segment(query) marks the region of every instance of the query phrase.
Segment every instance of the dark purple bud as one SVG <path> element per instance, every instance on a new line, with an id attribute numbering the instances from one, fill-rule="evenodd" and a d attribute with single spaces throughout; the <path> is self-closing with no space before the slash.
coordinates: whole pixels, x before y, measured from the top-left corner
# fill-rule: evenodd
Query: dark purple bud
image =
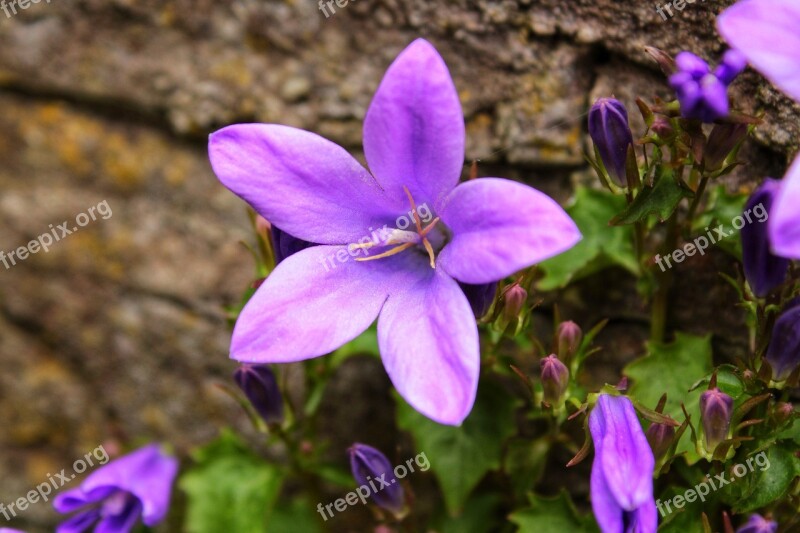
<path id="1" fill-rule="evenodd" d="M 466 296 L 476 318 L 480 318 L 488 312 L 494 300 L 497 289 L 497 282 L 485 284 L 476 285 L 461 283 L 459 281 L 459 285 Z"/>
<path id="2" fill-rule="evenodd" d="M 590 109 L 588 120 L 589 133 L 599 153 L 606 171 L 618 184 L 623 186 L 627 184 L 626 175 L 626 160 L 629 146 L 633 145 L 633 139 L 628 120 L 627 110 L 621 102 L 612 98 L 599 98 Z"/>
<path id="3" fill-rule="evenodd" d="M 745 276 L 753 291 L 758 297 L 764 297 L 774 288 L 782 284 L 786 277 L 789 265 L 789 260 L 775 255 L 770 250 L 767 221 L 774 198 L 780 187 L 780 181 L 767 178 L 764 182 L 749 198 L 745 208 L 745 214 L 750 214 L 752 218 L 751 222 L 743 226 L 741 230 L 741 237 L 743 253 L 743 264 Z"/>
<path id="4" fill-rule="evenodd" d="M 728 434 L 733 410 L 733 399 L 728 395 L 722 392 L 717 388 L 712 388 L 702 393 L 700 399 L 700 404 L 701 420 L 705 436 L 706 448 L 710 451 L 716 450 L 717 445 L 728 438 Z"/>
<path id="5" fill-rule="evenodd" d="M 272 225 L 271 228 L 271 235 L 275 257 L 275 262 L 276 266 L 285 259 L 292 255 L 309 247 L 314 245 L 314 244 L 295 237 L 287 233 Z"/>
<path id="6" fill-rule="evenodd" d="M 767 519 L 757 514 L 752 514 L 748 521 L 736 530 L 736 533 L 776 533 L 779 525 L 775 522 Z"/>
<path id="7" fill-rule="evenodd" d="M 352 474 L 360 487 L 365 489 L 375 504 L 395 514 L 399 514 L 403 511 L 405 504 L 404 492 L 393 470 L 391 463 L 379 450 L 364 444 L 355 443 L 349 450 Z"/>
<path id="8" fill-rule="evenodd" d="M 268 365 L 262 364 L 242 364 L 234 373 L 234 379 L 253 407 L 267 424 L 281 423 L 283 419 L 283 400 L 274 374 Z"/>
<path id="9" fill-rule="evenodd" d="M 781 381 L 787 379 L 800 363 L 800 305 L 795 305 L 783 311 L 775 323 L 765 357 L 772 369 L 774 381 Z"/>
<path id="10" fill-rule="evenodd" d="M 582 339 L 582 330 L 574 321 L 564 321 L 559 324 L 557 330 L 557 349 L 559 358 L 563 361 L 570 362 L 580 346 Z"/>
<path id="11" fill-rule="evenodd" d="M 561 404 L 569 382 L 569 371 L 565 365 L 553 354 L 541 360 L 541 377 L 544 394 L 544 401 L 553 406 L 559 406 Z"/>
<path id="12" fill-rule="evenodd" d="M 727 88 L 744 65 L 737 71 L 738 57 L 734 54 L 727 56 L 713 74 L 708 65 L 704 60 L 692 53 L 684 51 L 678 54 L 675 59 L 677 71 L 669 77 L 670 84 L 675 91 L 681 106 L 681 112 L 684 117 L 690 119 L 697 119 L 707 123 L 727 117 L 729 110 L 729 104 L 727 94 Z"/>
<path id="13" fill-rule="evenodd" d="M 708 140 L 703 153 L 703 161 L 706 171 L 714 171 L 720 169 L 725 160 L 736 146 L 745 138 L 748 132 L 748 125 L 745 123 L 724 123 L 722 124 L 716 124 L 709 135 Z"/>
<path id="14" fill-rule="evenodd" d="M 675 431 L 674 427 L 666 424 L 656 423 L 651 423 L 646 432 L 646 436 L 655 457 L 656 461 L 660 460 L 666 454 L 673 442 Z"/>
<path id="15" fill-rule="evenodd" d="M 524 308 L 525 302 L 527 301 L 528 295 L 527 291 L 517 283 L 514 284 L 506 288 L 503 294 L 503 318 L 510 321 L 518 317 Z"/>

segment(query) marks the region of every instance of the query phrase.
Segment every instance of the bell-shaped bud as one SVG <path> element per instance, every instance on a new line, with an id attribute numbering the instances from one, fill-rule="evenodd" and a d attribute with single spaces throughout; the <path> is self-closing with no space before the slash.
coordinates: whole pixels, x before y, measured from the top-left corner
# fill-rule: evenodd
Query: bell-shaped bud
<path id="1" fill-rule="evenodd" d="M 724 393 L 714 386 L 701 394 L 700 403 L 701 420 L 705 437 L 706 446 L 707 450 L 712 451 L 723 441 L 727 439 L 733 411 L 733 399 L 728 395 Z"/>
<path id="2" fill-rule="evenodd" d="M 523 310 L 528 297 L 527 291 L 517 283 L 515 283 L 505 289 L 502 296 L 503 306 L 503 318 L 508 321 L 512 321 L 520 315 Z"/>
<path id="3" fill-rule="evenodd" d="M 646 432 L 646 436 L 657 462 L 664 457 L 671 446 L 673 442 L 675 431 L 675 427 L 665 424 L 653 422 L 648 428 Z"/>
<path id="4" fill-rule="evenodd" d="M 767 224 L 769 213 L 775 197 L 780 188 L 780 181 L 767 178 L 759 188 L 748 199 L 743 216 L 752 214 L 752 222 L 741 228 L 741 236 L 743 255 L 743 264 L 745 276 L 754 293 L 760 297 L 766 296 L 771 290 L 784 282 L 789 268 L 789 260 L 775 255 L 771 252 Z"/>
<path id="5" fill-rule="evenodd" d="M 283 400 L 274 374 L 268 365 L 262 364 L 242 364 L 234 373 L 234 379 L 260 417 L 268 424 L 277 424 L 283 421 Z"/>
<path id="6" fill-rule="evenodd" d="M 285 259 L 290 256 L 309 247 L 314 245 L 314 244 L 295 237 L 272 225 L 271 228 L 271 235 L 275 257 L 275 262 L 276 266 Z"/>
<path id="7" fill-rule="evenodd" d="M 747 135 L 749 126 L 745 123 L 727 123 L 715 124 L 710 133 L 703 154 L 703 161 L 706 171 L 712 172 L 720 169 L 725 161 L 734 149 Z"/>
<path id="8" fill-rule="evenodd" d="M 752 514 L 746 523 L 739 527 L 736 531 L 736 533 L 776 533 L 778 529 L 778 524 L 775 522 L 767 519 L 757 514 Z"/>
<path id="9" fill-rule="evenodd" d="M 564 321 L 559 324 L 557 328 L 557 349 L 558 357 L 569 364 L 580 346 L 582 339 L 582 330 L 574 321 Z"/>
<path id="10" fill-rule="evenodd" d="M 781 381 L 787 379 L 800 364 L 800 305 L 795 305 L 783 311 L 775 323 L 765 357 L 772 369 L 774 381 Z"/>
<path id="11" fill-rule="evenodd" d="M 349 449 L 351 469 L 354 478 L 359 485 L 357 491 L 359 495 L 363 492 L 369 495 L 375 504 L 397 515 L 403 512 L 405 505 L 405 498 L 403 489 L 394 473 L 391 463 L 379 450 L 365 444 L 355 443 Z"/>
<path id="12" fill-rule="evenodd" d="M 650 46 L 645 46 L 645 52 L 653 58 L 666 76 L 672 75 L 676 69 L 675 60 L 666 51 Z"/>
<path id="13" fill-rule="evenodd" d="M 780 427 L 788 421 L 794 416 L 794 408 L 792 404 L 787 402 L 778 402 L 773 408 L 770 414 L 770 419 L 775 427 Z"/>
<path id="14" fill-rule="evenodd" d="M 623 186 L 627 185 L 626 172 L 626 161 L 629 147 L 633 144 L 632 133 L 628 121 L 628 114 L 624 105 L 618 100 L 611 98 L 599 98 L 589 110 L 588 127 L 590 136 L 596 147 L 606 171 L 619 185 Z"/>
<path id="15" fill-rule="evenodd" d="M 564 393 L 566 392 L 569 381 L 569 371 L 565 365 L 553 354 L 541 360 L 541 377 L 544 394 L 544 401 L 553 406 L 560 406 L 563 400 Z"/>
<path id="16" fill-rule="evenodd" d="M 466 297 L 476 318 L 481 318 L 488 312 L 494 300 L 497 289 L 497 282 L 476 285 L 461 283 L 459 281 L 459 285 Z"/>

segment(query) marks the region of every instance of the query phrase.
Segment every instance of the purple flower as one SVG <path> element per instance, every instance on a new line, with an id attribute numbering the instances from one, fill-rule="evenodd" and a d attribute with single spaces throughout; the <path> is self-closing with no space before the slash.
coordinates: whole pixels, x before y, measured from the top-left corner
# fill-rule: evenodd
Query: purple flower
<path id="1" fill-rule="evenodd" d="M 599 98 L 589 110 L 588 123 L 588 131 L 599 153 L 606 171 L 620 185 L 626 185 L 626 161 L 629 146 L 633 146 L 633 137 L 628 121 L 627 110 L 621 102 L 612 98 Z"/>
<path id="2" fill-rule="evenodd" d="M 258 364 L 242 364 L 234 373 L 234 379 L 251 404 L 266 423 L 280 423 L 283 419 L 283 400 L 274 374 L 268 365 Z"/>
<path id="3" fill-rule="evenodd" d="M 778 525 L 775 521 L 768 520 L 757 514 L 753 514 L 746 523 L 736 530 L 736 533 L 777 533 Z"/>
<path id="4" fill-rule="evenodd" d="M 715 387 L 705 391 L 701 394 L 699 402 L 700 406 L 701 421 L 705 437 L 706 448 L 710 451 L 715 450 L 717 446 L 723 441 L 727 439 L 733 412 L 733 399 L 728 395 Z"/>
<path id="5" fill-rule="evenodd" d="M 741 235 L 743 251 L 743 262 L 745 277 L 756 295 L 763 298 L 774 288 L 782 284 L 786 277 L 790 261 L 782 257 L 775 256 L 770 250 L 767 221 L 775 195 L 780 188 L 780 182 L 767 177 L 763 183 L 749 198 L 745 208 L 745 212 L 750 211 L 757 219 L 741 228 Z"/>
<path id="6" fill-rule="evenodd" d="M 628 398 L 601 394 L 590 415 L 589 425 L 595 449 L 591 478 L 591 498 L 594 514 L 603 533 L 654 533 L 657 528 L 657 513 L 653 495 L 653 474 L 655 463 L 654 457 L 631 402 Z"/>
<path id="7" fill-rule="evenodd" d="M 459 425 L 471 410 L 476 393 L 480 359 L 478 333 L 471 306 L 457 282 L 476 285 L 492 283 L 570 248 L 581 239 L 576 225 L 556 202 L 539 191 L 519 183 L 498 178 L 480 178 L 457 185 L 464 161 L 465 127 L 458 95 L 443 60 L 429 42 L 418 39 L 402 52 L 388 70 L 366 114 L 364 129 L 364 150 L 370 173 L 340 147 L 314 134 L 286 126 L 259 124 L 234 125 L 212 134 L 209 146 L 211 163 L 221 182 L 253 206 L 258 213 L 298 239 L 318 244 L 286 258 L 262 284 L 242 312 L 233 333 L 231 357 L 239 361 L 287 363 L 327 354 L 362 333 L 378 317 L 378 342 L 384 365 L 397 391 L 418 411 L 440 423 Z"/>
<path id="8" fill-rule="evenodd" d="M 80 487 L 58 495 L 53 502 L 54 508 L 61 513 L 78 512 L 57 527 L 57 533 L 79 533 L 87 530 L 96 524 L 95 531 L 121 533 L 129 532 L 139 519 L 147 526 L 154 526 L 163 520 L 168 510 L 172 484 L 178 469 L 178 460 L 163 454 L 158 444 L 151 444 L 105 465 L 88 476 Z"/>
<path id="9" fill-rule="evenodd" d="M 702 59 L 693 53 L 684 51 L 678 54 L 675 59 L 677 71 L 669 77 L 670 84 L 675 91 L 680 102 L 682 115 L 689 119 L 697 119 L 707 123 L 727 117 L 729 110 L 727 87 L 733 80 L 746 66 L 746 60 L 741 54 L 734 50 L 729 50 L 724 55 L 721 63 L 712 73 L 708 64 Z"/>
<path id="10" fill-rule="evenodd" d="M 404 491 L 394 473 L 391 463 L 379 450 L 364 444 L 355 443 L 349 450 L 352 474 L 359 485 L 368 487 L 372 500 L 379 506 L 396 514 L 400 514 L 405 505 Z"/>
<path id="11" fill-rule="evenodd" d="M 797 157 L 781 182 L 779 190 L 774 194 L 773 205 L 769 212 L 770 218 L 768 225 L 768 234 L 773 253 L 786 258 L 800 259 L 800 212 L 797 208 L 800 203 L 800 157 Z M 797 67 L 800 69 L 800 62 Z"/>
<path id="12" fill-rule="evenodd" d="M 778 382 L 787 379 L 800 363 L 800 305 L 796 304 L 783 311 L 775 323 L 765 357 L 772 369 L 773 379 Z"/>

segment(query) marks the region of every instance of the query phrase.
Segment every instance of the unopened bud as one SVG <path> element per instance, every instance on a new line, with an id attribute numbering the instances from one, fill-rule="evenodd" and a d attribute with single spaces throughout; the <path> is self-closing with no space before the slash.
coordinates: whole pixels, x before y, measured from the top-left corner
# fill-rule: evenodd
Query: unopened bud
<path id="1" fill-rule="evenodd" d="M 628 114 L 624 105 L 618 100 L 611 98 L 599 98 L 589 110 L 588 129 L 590 136 L 596 147 L 608 175 L 614 179 L 616 183 L 623 186 L 627 184 L 626 171 L 626 164 L 628 149 L 633 143 L 632 133 L 628 121 Z"/>
<path id="2" fill-rule="evenodd" d="M 723 441 L 727 439 L 731 421 L 733 406 L 733 399 L 728 395 L 720 391 L 718 388 L 714 387 L 702 393 L 700 399 L 700 404 L 701 420 L 705 436 L 706 447 L 708 451 L 712 451 Z"/>
<path id="3" fill-rule="evenodd" d="M 234 379 L 251 404 L 262 419 L 268 424 L 280 423 L 283 419 L 283 400 L 275 376 L 267 364 L 242 364 L 234 373 Z"/>
<path id="4" fill-rule="evenodd" d="M 351 468 L 352 473 L 360 489 L 366 487 L 365 491 L 377 505 L 395 514 L 400 514 L 405 506 L 405 498 L 403 488 L 396 478 L 391 464 L 384 454 L 372 447 L 364 444 L 355 443 L 349 449 Z M 376 485 L 376 480 L 383 480 L 377 481 L 380 485 L 377 491 L 369 488 Z"/>
<path id="5" fill-rule="evenodd" d="M 652 423 L 648 428 L 646 432 L 646 437 L 652 449 L 656 461 L 660 460 L 667 452 L 672 444 L 675 433 L 675 428 L 669 425 L 658 423 Z"/>
<path id="6" fill-rule="evenodd" d="M 673 57 L 663 50 L 650 46 L 646 46 L 644 51 L 653 58 L 667 77 L 675 73 L 676 67 Z"/>
<path id="7" fill-rule="evenodd" d="M 675 131 L 670 121 L 667 117 L 663 116 L 658 116 L 651 127 L 651 129 L 660 139 L 664 141 L 668 141 L 672 139 L 675 135 Z"/>
<path id="8" fill-rule="evenodd" d="M 528 295 L 527 291 L 518 284 L 516 283 L 506 289 L 503 294 L 503 318 L 508 321 L 510 321 L 518 317 L 522 311 L 527 300 Z"/>
<path id="9" fill-rule="evenodd" d="M 565 362 L 570 362 L 580 346 L 582 339 L 582 330 L 574 321 L 564 321 L 558 325 L 557 332 L 557 343 L 558 357 Z"/>
<path id="10" fill-rule="evenodd" d="M 559 406 L 561 403 L 569 382 L 569 371 L 565 365 L 553 354 L 541 360 L 541 377 L 544 394 L 544 401 L 553 406 Z"/>
<path id="11" fill-rule="evenodd" d="M 715 171 L 721 168 L 724 162 L 735 148 L 747 135 L 749 126 L 745 123 L 722 123 L 714 125 L 709 135 L 703 156 L 703 161 L 706 171 Z"/>
<path id="12" fill-rule="evenodd" d="M 783 311 L 775 323 L 765 358 L 770 364 L 773 373 L 772 378 L 776 381 L 786 380 L 800 364 L 800 305 L 795 305 Z"/>
<path id="13" fill-rule="evenodd" d="M 771 414 L 771 417 L 774 422 L 776 426 L 780 426 L 787 422 L 794 414 L 794 409 L 792 404 L 787 402 L 780 402 L 775 405 Z"/>

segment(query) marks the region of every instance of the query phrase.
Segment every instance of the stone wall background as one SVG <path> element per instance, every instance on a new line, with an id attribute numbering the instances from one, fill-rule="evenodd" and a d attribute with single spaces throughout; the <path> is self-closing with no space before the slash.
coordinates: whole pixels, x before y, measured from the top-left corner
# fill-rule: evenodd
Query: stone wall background
<path id="1" fill-rule="evenodd" d="M 106 199 L 114 216 L 99 220 L 0 274 L 0 502 L 9 503 L 96 447 L 163 439 L 181 454 L 212 438 L 221 424 L 246 424 L 237 406 L 214 387 L 214 382 L 227 379 L 234 366 L 227 358 L 229 333 L 222 307 L 236 302 L 253 275 L 252 260 L 238 241 L 250 238 L 244 204 L 218 184 L 206 160 L 205 137 L 214 129 L 234 122 L 276 122 L 313 130 L 359 153 L 363 115 L 387 65 L 406 44 L 420 35 L 432 41 L 447 61 L 460 93 L 467 121 L 468 159 L 481 159 L 480 173 L 525 180 L 566 203 L 575 182 L 592 180 L 583 162 L 586 110 L 596 96 L 614 94 L 634 110 L 633 97 L 669 94 L 664 78 L 642 50 L 648 44 L 676 53 L 685 48 L 715 60 L 724 49 L 713 28 L 714 15 L 733 2 L 713 0 L 689 5 L 666 22 L 655 12 L 655 2 L 589 0 L 356 0 L 326 20 L 313 0 L 270 2 L 251 0 L 56 0 L 35 4 L 9 19 L 0 11 L 0 250 L 10 251 Z M 614 271 L 581 283 L 562 294 L 567 311 L 578 321 L 612 317 L 595 367 L 598 383 L 616 376 L 622 362 L 640 351 L 647 328 L 644 309 L 625 300 L 632 281 Z M 727 179 L 731 188 L 749 187 L 765 173 L 779 177 L 798 142 L 800 110 L 750 71 L 733 88 L 734 99 L 744 110 L 765 112 L 765 124 L 741 155 L 749 162 Z M 325 430 L 336 443 L 372 432 L 375 442 L 393 442 L 385 424 L 374 422 L 391 407 L 381 366 L 369 360 L 349 362 L 335 384 L 352 405 L 370 405 L 356 411 L 331 405 Z M 743 345 L 739 312 L 722 312 L 732 297 L 722 288 L 704 294 L 680 293 L 673 322 L 688 330 L 712 330 L 724 357 Z M 716 284 L 716 269 L 734 269 L 729 259 L 716 251 L 706 263 L 682 264 L 678 280 Z M 48 504 L 36 503 L 16 523 L 32 531 L 50 530 L 57 517 Z"/>

